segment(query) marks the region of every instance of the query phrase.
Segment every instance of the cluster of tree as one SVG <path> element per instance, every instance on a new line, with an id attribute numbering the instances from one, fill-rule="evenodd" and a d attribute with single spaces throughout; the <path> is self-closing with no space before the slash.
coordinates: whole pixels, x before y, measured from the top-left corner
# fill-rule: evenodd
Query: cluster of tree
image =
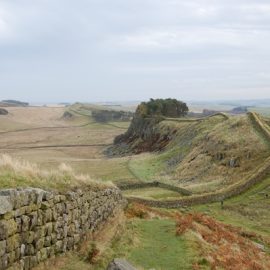
<path id="1" fill-rule="evenodd" d="M 188 106 L 184 102 L 174 99 L 169 98 L 167 99 L 152 99 L 151 98 L 149 102 L 143 102 L 137 107 L 136 114 L 137 114 L 143 117 L 152 116 L 156 115 L 157 116 L 176 117 L 181 117 L 186 116 L 189 110 Z"/>
<path id="2" fill-rule="evenodd" d="M 92 111 L 92 116 L 96 122 L 102 122 L 119 121 L 129 121 L 133 117 L 133 113 L 131 112 L 120 111 L 106 110 L 96 110 Z"/>

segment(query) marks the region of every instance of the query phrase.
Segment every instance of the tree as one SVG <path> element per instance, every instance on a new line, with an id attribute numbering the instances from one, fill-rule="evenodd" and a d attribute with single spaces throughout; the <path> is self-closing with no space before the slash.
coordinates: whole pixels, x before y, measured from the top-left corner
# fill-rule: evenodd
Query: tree
<path id="1" fill-rule="evenodd" d="M 169 98 L 167 99 L 152 99 L 151 98 L 149 102 L 143 102 L 137 107 L 136 114 L 141 116 L 142 117 L 152 116 L 156 115 L 156 116 L 177 117 L 182 117 L 186 115 L 188 111 L 189 110 L 187 105 L 184 102 Z"/>

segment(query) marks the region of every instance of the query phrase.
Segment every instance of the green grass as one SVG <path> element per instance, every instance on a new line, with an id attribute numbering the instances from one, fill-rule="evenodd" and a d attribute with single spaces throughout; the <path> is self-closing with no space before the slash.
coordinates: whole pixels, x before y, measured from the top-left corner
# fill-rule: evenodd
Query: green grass
<path id="1" fill-rule="evenodd" d="M 152 153 L 142 154 L 134 157 L 130 160 L 129 164 L 129 168 L 138 179 L 142 181 L 150 181 L 158 179 L 161 180 L 162 176 L 165 176 L 171 173 L 171 169 L 168 165 L 168 161 L 174 158 L 185 154 L 188 150 L 188 146 L 184 146 L 181 148 L 172 148 L 167 151 L 158 154 L 156 153 Z"/>
<path id="2" fill-rule="evenodd" d="M 202 205 L 192 208 L 197 211 L 204 212 L 214 217 L 223 222 L 242 227 L 246 229 L 263 235 L 270 236 L 270 176 L 264 180 L 264 181 L 250 189 L 250 190 L 243 194 L 227 200 L 224 203 L 223 210 L 219 203 L 215 203 L 206 205 Z M 268 193 L 268 197 L 264 196 Z"/>
<path id="3" fill-rule="evenodd" d="M 175 235 L 175 222 L 170 220 L 158 219 L 153 220 L 135 220 L 129 223 L 128 229 L 128 233 L 136 237 L 137 239 L 134 245 L 126 246 L 126 244 L 119 242 L 115 249 L 118 250 L 115 254 L 121 256 L 125 255 L 126 258 L 139 269 L 171 270 L 185 269 L 192 269 L 192 264 L 196 257 L 194 252 L 191 247 L 191 242 L 184 237 Z"/>
<path id="4" fill-rule="evenodd" d="M 140 198 L 153 199 L 157 200 L 168 199 L 172 198 L 176 199 L 182 197 L 180 196 L 182 195 L 177 192 L 172 191 L 158 187 L 153 187 L 149 188 L 135 189 L 125 191 L 123 192 L 125 196 L 140 197 Z"/>
<path id="5" fill-rule="evenodd" d="M 130 170 L 135 177 L 140 180 L 145 181 L 149 181 L 153 180 L 157 173 L 163 170 L 165 166 L 162 159 L 161 155 L 155 154 L 144 154 L 134 157 L 130 160 L 128 165 Z"/>

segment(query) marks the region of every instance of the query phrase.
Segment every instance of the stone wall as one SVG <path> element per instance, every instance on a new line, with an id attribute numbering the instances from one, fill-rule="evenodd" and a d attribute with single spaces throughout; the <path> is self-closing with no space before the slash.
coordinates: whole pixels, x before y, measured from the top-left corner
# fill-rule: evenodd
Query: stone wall
<path id="1" fill-rule="evenodd" d="M 26 189 L 12 189 L 0 191 L 0 269 L 19 270 L 27 270 L 32 268 L 41 262 L 60 253 L 64 253 L 69 250 L 73 250 L 89 232 L 93 232 L 98 229 L 101 224 L 106 221 L 108 217 L 113 215 L 115 211 L 123 206 L 125 202 L 122 197 L 120 190 L 116 188 L 109 188 L 101 190 L 77 190 L 63 194 L 53 192 L 49 192 L 39 189 L 30 188 Z"/>
<path id="2" fill-rule="evenodd" d="M 201 195 L 197 195 L 185 197 L 175 200 L 161 200 L 163 201 L 145 199 L 134 197 L 129 197 L 127 198 L 129 202 L 135 202 L 139 203 L 153 207 L 170 208 L 176 208 L 214 202 L 219 202 L 229 198 L 240 194 L 244 192 L 253 186 L 259 183 L 263 180 L 270 175 L 270 157 L 265 160 L 265 161 L 261 166 L 254 170 L 253 174 L 249 175 L 244 179 L 228 187 L 216 192 L 208 193 Z"/>
<path id="3" fill-rule="evenodd" d="M 248 115 L 252 123 L 256 130 L 262 134 L 266 140 L 267 141 L 270 143 L 270 129 L 268 125 L 263 121 L 259 115 L 259 114 L 253 112 L 249 112 Z"/>
<path id="4" fill-rule="evenodd" d="M 158 181 L 155 181 L 151 182 L 144 182 L 126 183 L 120 183 L 116 185 L 122 190 L 140 189 L 154 187 L 158 187 L 176 192 L 180 194 L 185 196 L 189 196 L 192 195 L 192 191 L 191 193 L 189 190 L 175 186 L 168 184 L 163 183 Z"/>

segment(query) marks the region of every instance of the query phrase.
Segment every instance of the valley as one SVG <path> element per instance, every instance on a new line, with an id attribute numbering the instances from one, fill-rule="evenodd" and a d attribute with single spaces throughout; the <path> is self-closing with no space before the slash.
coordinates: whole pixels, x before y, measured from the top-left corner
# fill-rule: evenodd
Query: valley
<path id="1" fill-rule="evenodd" d="M 219 114 L 203 118 L 173 118 L 167 117 L 160 120 L 113 121 L 97 122 L 92 116 L 92 110 L 98 110 L 99 106 L 76 104 L 66 107 L 8 107 L 9 114 L 0 116 L 0 151 L 2 155 L 0 163 L 0 188 L 23 187 L 40 187 L 44 189 L 64 190 L 73 186 L 98 185 L 136 186 L 136 188 L 125 188 L 122 193 L 130 202 L 125 212 L 116 216 L 98 232 L 89 239 L 75 252 L 69 252 L 64 256 L 51 259 L 47 263 L 37 266 L 36 270 L 72 270 L 87 269 L 91 270 L 104 269 L 113 258 L 124 257 L 139 269 L 173 270 L 182 269 L 268 269 L 270 248 L 270 206 L 269 157 L 270 153 L 269 126 L 269 118 L 253 113 L 243 114 L 234 116 Z M 239 256 L 248 256 L 245 249 L 254 245 L 252 264 L 246 264 L 240 259 L 232 264 L 232 268 L 221 268 L 233 260 L 231 247 L 219 246 L 230 239 L 239 251 Z M 224 258 L 214 256 L 215 250 L 224 249 Z M 182 189 L 189 193 L 183 194 L 170 187 Z M 161 186 L 151 186 L 152 181 L 158 181 Z M 218 226 L 218 232 L 209 225 Z M 203 241 L 206 230 L 208 238 Z M 227 230 L 234 231 L 231 236 Z M 120 108 L 124 111 L 130 108 Z"/>

